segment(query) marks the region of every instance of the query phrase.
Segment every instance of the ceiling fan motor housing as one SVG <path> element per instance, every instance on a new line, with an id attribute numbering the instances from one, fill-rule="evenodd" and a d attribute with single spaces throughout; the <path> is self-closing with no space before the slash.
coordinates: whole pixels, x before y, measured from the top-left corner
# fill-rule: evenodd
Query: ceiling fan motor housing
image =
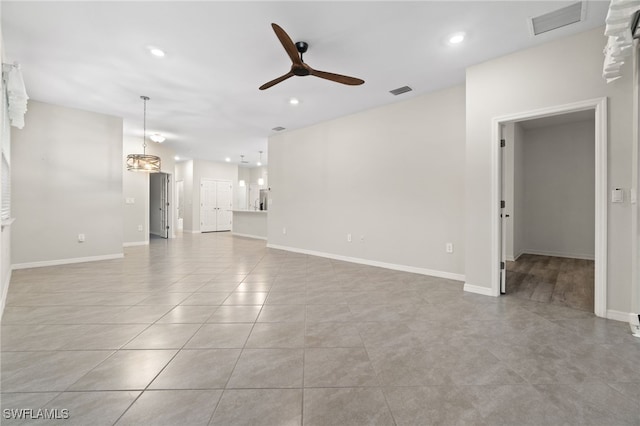
<path id="1" fill-rule="evenodd" d="M 294 64 L 292 67 L 292 72 L 297 76 L 307 76 L 311 73 L 307 68 Z M 295 47 L 300 54 L 300 60 L 303 61 L 303 54 L 307 51 L 309 46 L 307 42 L 300 41 L 295 43 Z"/>
<path id="2" fill-rule="evenodd" d="M 301 41 L 295 43 L 296 48 L 298 51 L 298 52 L 302 54 L 307 52 L 309 46 L 307 42 Z"/>

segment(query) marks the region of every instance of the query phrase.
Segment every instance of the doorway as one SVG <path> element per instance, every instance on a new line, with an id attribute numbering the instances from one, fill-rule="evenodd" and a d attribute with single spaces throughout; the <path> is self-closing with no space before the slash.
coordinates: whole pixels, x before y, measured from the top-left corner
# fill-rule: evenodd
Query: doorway
<path id="1" fill-rule="evenodd" d="M 594 312 L 595 179 L 595 124 L 594 109 L 546 117 L 507 123 L 502 126 L 502 199 L 505 205 L 501 212 L 502 230 L 502 254 L 505 267 L 503 274 L 501 293 L 514 297 Z"/>
<path id="2" fill-rule="evenodd" d="M 170 174 L 161 172 L 150 174 L 149 185 L 149 231 L 152 236 L 168 239 L 170 228 L 170 204 L 169 200 Z"/>
<path id="3" fill-rule="evenodd" d="M 507 273 L 506 268 L 506 229 L 508 222 L 506 207 L 503 197 L 503 186 L 502 178 L 504 170 L 503 164 L 502 132 L 505 124 L 522 121 L 543 118 L 584 111 L 593 111 L 595 122 L 595 176 L 594 189 L 595 199 L 593 212 L 594 224 L 593 274 L 594 278 L 594 313 L 599 316 L 606 317 L 607 275 L 607 98 L 601 98 L 497 117 L 492 120 L 492 133 L 496 142 L 493 146 L 492 153 L 492 198 L 493 220 L 491 225 L 492 235 L 492 259 L 494 267 L 492 275 L 492 294 L 497 296 L 505 291 Z"/>
<path id="4" fill-rule="evenodd" d="M 202 177 L 201 181 L 200 202 L 201 206 L 200 211 L 200 232 L 207 232 L 230 231 L 232 222 L 232 186 L 231 181 L 217 180 Z"/>

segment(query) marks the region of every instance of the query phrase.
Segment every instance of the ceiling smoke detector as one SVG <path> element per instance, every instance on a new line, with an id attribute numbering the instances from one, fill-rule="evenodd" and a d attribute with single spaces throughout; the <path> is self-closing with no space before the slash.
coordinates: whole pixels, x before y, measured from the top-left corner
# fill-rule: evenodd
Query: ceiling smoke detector
<path id="1" fill-rule="evenodd" d="M 586 4 L 583 2 L 578 2 L 570 5 L 536 17 L 530 18 L 529 22 L 532 33 L 536 36 L 562 27 L 583 21 L 585 19 L 586 11 Z"/>

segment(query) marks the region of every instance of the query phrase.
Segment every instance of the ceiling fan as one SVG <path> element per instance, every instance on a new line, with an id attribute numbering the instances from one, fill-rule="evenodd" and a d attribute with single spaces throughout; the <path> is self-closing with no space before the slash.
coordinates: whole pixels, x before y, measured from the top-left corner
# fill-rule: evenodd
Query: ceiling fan
<path id="1" fill-rule="evenodd" d="M 304 42 L 300 42 L 294 43 L 285 31 L 275 23 L 271 23 L 272 27 L 278 38 L 292 61 L 292 65 L 289 72 L 279 77 L 260 86 L 259 90 L 264 90 L 273 86 L 293 76 L 306 76 L 311 75 L 332 81 L 348 85 L 360 85 L 364 83 L 364 80 L 356 78 L 338 74 L 315 70 L 303 62 L 303 54 L 308 50 L 308 43 Z"/>

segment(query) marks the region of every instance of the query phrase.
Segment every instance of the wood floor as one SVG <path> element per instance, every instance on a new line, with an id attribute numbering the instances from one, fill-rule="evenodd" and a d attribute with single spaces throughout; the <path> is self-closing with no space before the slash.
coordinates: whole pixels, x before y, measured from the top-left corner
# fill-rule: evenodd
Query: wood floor
<path id="1" fill-rule="evenodd" d="M 527 254 L 523 254 L 514 262 L 507 262 L 506 293 L 515 297 L 549 303 L 592 312 L 594 308 L 594 262 L 590 260 L 565 258 Z"/>

